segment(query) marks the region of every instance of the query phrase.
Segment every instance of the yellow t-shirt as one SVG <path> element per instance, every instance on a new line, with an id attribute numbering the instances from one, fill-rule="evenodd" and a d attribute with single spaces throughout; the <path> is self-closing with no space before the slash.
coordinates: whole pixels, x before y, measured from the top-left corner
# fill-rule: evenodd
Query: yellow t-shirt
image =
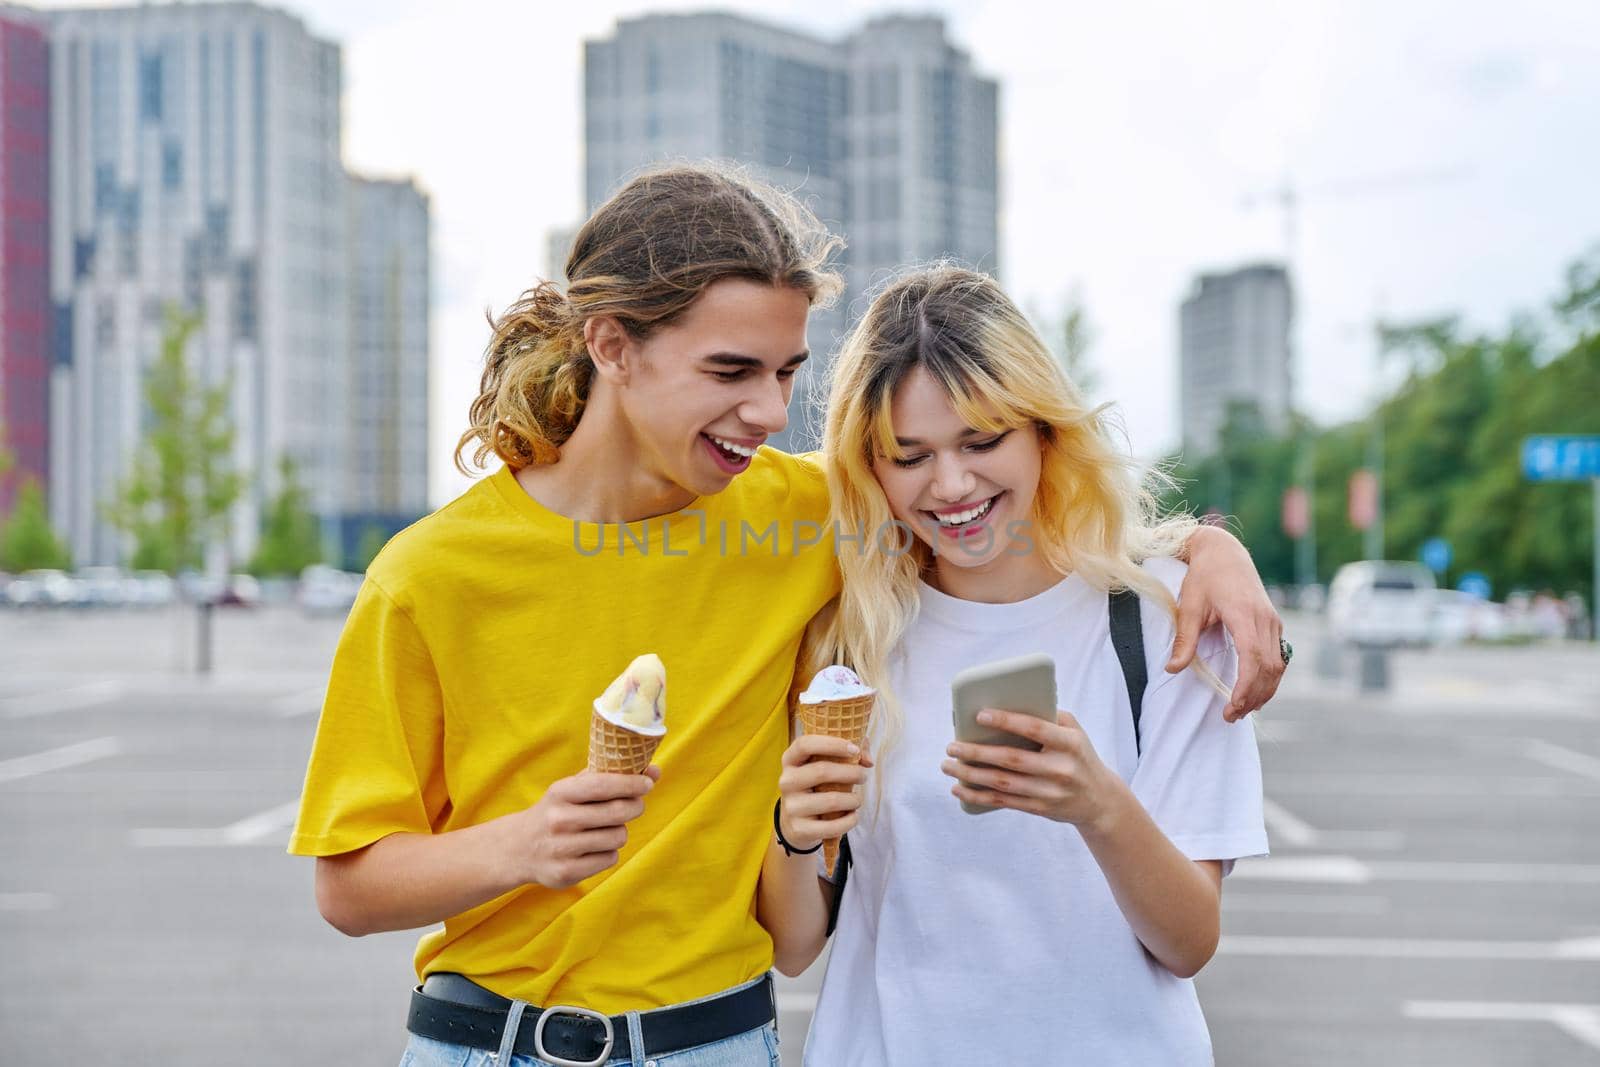
<path id="1" fill-rule="evenodd" d="M 818 461 L 764 448 L 726 490 L 669 516 L 626 525 L 573 522 L 533 502 L 504 468 L 395 538 L 372 564 L 339 642 L 289 852 L 320 857 L 355 850 L 394 832 L 442 833 L 477 824 L 535 804 L 550 783 L 585 769 L 591 703 L 637 654 L 656 652 L 667 667 L 667 733 L 654 758 L 663 771 L 617 865 L 567 890 L 527 885 L 447 921 L 419 941 L 416 972 L 460 971 L 500 994 L 540 1005 L 574 1004 L 613 1014 L 696 999 L 758 977 L 772 965 L 772 942 L 753 914 L 757 880 L 767 846 L 782 752 L 788 743 L 787 698 L 804 625 L 840 588 L 832 538 L 821 536 L 829 507 Z"/>

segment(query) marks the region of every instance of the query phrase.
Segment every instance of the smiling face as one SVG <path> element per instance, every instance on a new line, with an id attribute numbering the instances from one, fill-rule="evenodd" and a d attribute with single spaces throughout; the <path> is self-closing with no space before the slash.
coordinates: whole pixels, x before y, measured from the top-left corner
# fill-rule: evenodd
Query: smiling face
<path id="1" fill-rule="evenodd" d="M 894 436 L 904 453 L 902 457 L 879 455 L 873 458 L 873 473 L 884 492 L 895 518 L 911 527 L 918 538 L 934 552 L 936 573 L 948 574 L 950 568 L 1001 579 L 1015 569 L 1036 567 L 1020 536 L 1031 520 L 1041 472 L 1041 440 L 1032 423 L 995 432 L 972 427 L 958 414 L 949 397 L 925 368 L 916 366 L 895 390 L 890 407 Z"/>
<path id="2" fill-rule="evenodd" d="M 757 448 L 786 427 L 794 375 L 807 357 L 806 326 L 810 303 L 801 290 L 739 278 L 728 278 L 712 283 L 682 316 L 643 339 L 629 338 L 623 345 L 618 401 L 635 441 L 640 462 L 662 478 L 700 496 L 719 492 L 748 467 Z"/>

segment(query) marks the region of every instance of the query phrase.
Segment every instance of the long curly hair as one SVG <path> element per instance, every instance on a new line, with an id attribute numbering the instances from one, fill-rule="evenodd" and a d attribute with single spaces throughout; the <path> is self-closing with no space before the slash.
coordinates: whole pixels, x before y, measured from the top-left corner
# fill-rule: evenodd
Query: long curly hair
<path id="1" fill-rule="evenodd" d="M 828 261 L 844 243 L 792 196 L 725 165 L 708 163 L 654 168 L 637 175 L 600 207 L 577 232 L 566 266 L 567 289 L 542 281 L 494 320 L 479 391 L 454 457 L 461 472 L 471 474 L 461 456 L 473 445 L 473 464 L 482 469 L 491 452 L 514 469 L 553 462 L 579 422 L 589 396 L 595 369 L 583 337 L 586 319 L 612 316 L 633 336 L 641 339 L 682 315 L 711 284 L 726 278 L 745 278 L 800 290 L 817 307 L 837 297 L 843 283 Z"/>

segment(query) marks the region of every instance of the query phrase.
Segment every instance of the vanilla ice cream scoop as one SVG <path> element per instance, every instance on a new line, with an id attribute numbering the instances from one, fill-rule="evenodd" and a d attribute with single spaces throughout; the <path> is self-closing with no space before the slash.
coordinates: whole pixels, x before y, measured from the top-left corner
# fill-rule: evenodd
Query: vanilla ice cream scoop
<path id="1" fill-rule="evenodd" d="M 877 691 L 865 685 L 850 668 L 840 665 L 833 665 L 823 669 L 816 674 L 808 687 L 798 698 L 801 703 L 810 704 L 872 695 Z"/>
<path id="2" fill-rule="evenodd" d="M 656 654 L 644 654 L 633 660 L 622 674 L 615 679 L 596 702 L 596 708 L 601 714 L 619 725 L 643 729 L 658 729 L 664 726 L 666 674 L 663 663 Z"/>

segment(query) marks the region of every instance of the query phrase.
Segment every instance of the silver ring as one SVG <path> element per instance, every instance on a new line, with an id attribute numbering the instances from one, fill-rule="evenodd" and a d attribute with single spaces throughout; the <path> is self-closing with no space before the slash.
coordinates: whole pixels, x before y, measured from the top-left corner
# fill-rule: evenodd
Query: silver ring
<path id="1" fill-rule="evenodd" d="M 1293 646 L 1285 639 L 1280 636 L 1279 645 L 1283 664 L 1287 666 L 1290 662 L 1293 656 Z"/>

